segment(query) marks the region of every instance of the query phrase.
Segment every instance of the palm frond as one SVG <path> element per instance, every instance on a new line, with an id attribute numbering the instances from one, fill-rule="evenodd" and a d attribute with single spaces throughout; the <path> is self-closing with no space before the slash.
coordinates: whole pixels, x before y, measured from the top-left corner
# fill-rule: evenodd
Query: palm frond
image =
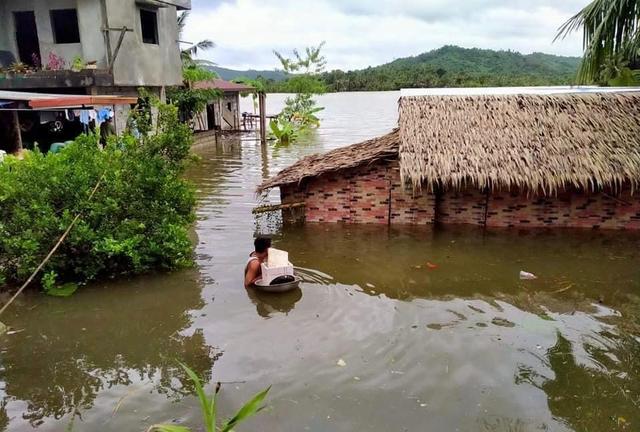
<path id="1" fill-rule="evenodd" d="M 177 18 L 177 22 L 179 38 L 180 39 L 186 26 L 186 22 L 189 16 L 189 11 L 183 11 Z"/>
<path id="2" fill-rule="evenodd" d="M 583 32 L 583 38 L 584 56 L 579 69 L 578 80 L 582 83 L 591 82 L 597 79 L 602 65 L 610 58 L 622 53 L 630 59 L 637 58 L 640 47 L 639 25 L 640 17 L 640 5 L 639 0 L 594 0 L 560 27 L 554 40 L 560 39 L 582 28 Z"/>

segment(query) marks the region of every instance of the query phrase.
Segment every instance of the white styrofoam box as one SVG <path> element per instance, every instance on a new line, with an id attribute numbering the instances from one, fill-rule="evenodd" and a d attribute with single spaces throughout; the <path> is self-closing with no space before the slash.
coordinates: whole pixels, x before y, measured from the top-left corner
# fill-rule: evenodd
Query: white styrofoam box
<path id="1" fill-rule="evenodd" d="M 293 266 L 288 259 L 288 252 L 269 247 L 267 263 L 261 263 L 262 283 L 266 285 L 270 284 L 275 278 L 282 276 L 293 276 L 294 274 Z"/>
<path id="2" fill-rule="evenodd" d="M 280 250 L 273 248 L 268 248 L 268 256 L 267 263 L 268 267 L 281 267 L 286 266 L 290 264 L 288 258 L 288 252 Z"/>
<path id="3" fill-rule="evenodd" d="M 275 278 L 288 275 L 293 276 L 294 274 L 293 265 L 289 262 L 286 263 L 288 264 L 284 266 L 272 267 L 268 267 L 265 263 L 261 263 L 261 275 L 262 283 L 266 285 L 271 283 Z"/>

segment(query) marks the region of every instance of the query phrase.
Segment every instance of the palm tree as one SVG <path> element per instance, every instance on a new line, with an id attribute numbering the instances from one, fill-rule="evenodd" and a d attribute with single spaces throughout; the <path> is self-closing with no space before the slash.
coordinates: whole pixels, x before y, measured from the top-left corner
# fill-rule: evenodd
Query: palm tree
<path id="1" fill-rule="evenodd" d="M 569 34 L 582 28 L 584 33 L 583 37 L 584 55 L 578 74 L 578 80 L 583 83 L 597 81 L 603 73 L 603 67 L 608 69 L 614 58 L 616 63 L 620 63 L 621 58 L 633 64 L 640 56 L 640 0 L 593 0 L 592 2 L 561 26 L 555 39 L 564 38 Z"/>
<path id="2" fill-rule="evenodd" d="M 185 65 L 204 64 L 209 64 L 213 65 L 213 63 L 205 60 L 196 60 L 192 58 L 197 54 L 199 50 L 207 50 L 215 47 L 215 43 L 209 39 L 205 39 L 181 50 L 181 57 Z M 189 16 L 189 11 L 184 11 L 177 17 L 178 33 L 178 39 L 182 42 L 182 37 L 186 26 L 186 22 Z"/>

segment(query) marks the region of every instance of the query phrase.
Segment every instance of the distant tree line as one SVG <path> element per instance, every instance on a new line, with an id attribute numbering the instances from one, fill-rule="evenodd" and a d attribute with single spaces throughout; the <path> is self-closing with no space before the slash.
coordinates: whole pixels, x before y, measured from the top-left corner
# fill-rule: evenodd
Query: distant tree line
<path id="1" fill-rule="evenodd" d="M 564 57 L 538 53 L 526 55 L 510 51 L 498 51 L 478 49 L 467 49 L 454 46 L 446 46 L 439 49 L 413 57 L 402 58 L 383 65 L 359 70 L 349 71 L 336 70 L 322 73 L 320 77 L 329 92 L 397 90 L 401 88 L 434 87 L 521 86 L 566 85 L 574 83 L 580 58 Z M 262 79 L 268 92 L 292 92 L 293 79 L 279 81 Z"/>

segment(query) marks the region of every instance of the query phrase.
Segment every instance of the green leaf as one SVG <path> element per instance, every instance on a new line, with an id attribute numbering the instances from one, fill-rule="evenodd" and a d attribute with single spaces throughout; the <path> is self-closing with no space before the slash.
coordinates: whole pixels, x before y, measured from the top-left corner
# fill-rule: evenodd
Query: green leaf
<path id="1" fill-rule="evenodd" d="M 197 395 L 199 399 L 200 404 L 205 425 L 207 432 L 215 432 L 215 423 L 212 423 L 212 415 L 210 409 L 211 406 L 213 406 L 210 402 L 204 391 L 204 388 L 197 374 L 192 370 L 185 364 L 181 362 L 178 362 L 185 371 L 193 383 L 196 390 Z"/>
<path id="2" fill-rule="evenodd" d="M 238 411 L 235 416 L 224 424 L 220 432 L 230 432 L 238 423 L 242 422 L 261 411 L 264 407 L 262 404 L 268 393 L 271 387 L 270 387 L 257 394 Z"/>
<path id="3" fill-rule="evenodd" d="M 67 283 L 60 286 L 55 286 L 48 289 L 44 292 L 48 295 L 56 297 L 69 297 L 75 293 L 79 286 L 75 283 Z"/>
<path id="4" fill-rule="evenodd" d="M 275 120 L 271 120 L 269 125 L 271 129 L 272 132 L 276 138 L 279 138 L 280 132 L 280 130 L 276 121 Z"/>

